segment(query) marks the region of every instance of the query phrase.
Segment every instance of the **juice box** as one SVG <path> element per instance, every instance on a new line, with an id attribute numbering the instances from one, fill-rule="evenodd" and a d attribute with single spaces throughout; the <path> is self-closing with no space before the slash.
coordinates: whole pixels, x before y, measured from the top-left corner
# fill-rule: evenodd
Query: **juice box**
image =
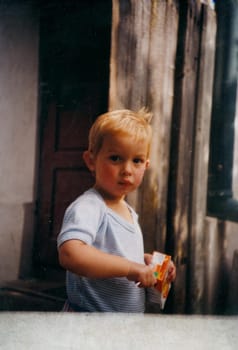
<path id="1" fill-rule="evenodd" d="M 157 283 L 154 288 L 156 290 L 157 294 L 156 298 L 160 305 L 160 308 L 163 309 L 171 286 L 171 285 L 172 284 L 167 282 L 167 278 L 169 266 L 170 266 L 171 256 L 158 252 L 154 252 L 152 258 L 151 265 L 153 266 L 154 270 L 154 274 L 157 280 Z"/>

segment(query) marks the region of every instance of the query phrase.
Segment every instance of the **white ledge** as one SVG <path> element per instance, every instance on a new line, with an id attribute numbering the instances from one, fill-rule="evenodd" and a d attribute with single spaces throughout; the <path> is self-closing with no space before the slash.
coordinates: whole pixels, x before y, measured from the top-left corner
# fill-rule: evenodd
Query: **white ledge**
<path id="1" fill-rule="evenodd" d="M 89 350 L 146 350 L 144 349 L 153 350 L 159 349 L 166 350 L 183 350 L 187 349 L 198 350 L 230 350 L 238 348 L 238 317 L 189 316 L 150 314 L 92 313 L 65 313 L 61 312 L 57 313 L 15 312 L 2 312 L 0 315 L 0 346 L 1 350 L 9 350 L 13 349 L 22 350 L 74 350 L 78 349 Z"/>

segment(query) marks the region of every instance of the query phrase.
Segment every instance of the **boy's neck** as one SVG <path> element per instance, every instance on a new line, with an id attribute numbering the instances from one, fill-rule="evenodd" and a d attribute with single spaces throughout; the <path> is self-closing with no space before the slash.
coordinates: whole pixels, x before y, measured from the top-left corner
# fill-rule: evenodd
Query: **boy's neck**
<path id="1" fill-rule="evenodd" d="M 120 201 L 109 201 L 105 200 L 106 205 L 120 216 L 126 220 L 127 221 L 131 223 L 133 223 L 133 219 L 131 213 L 131 212 L 128 207 L 123 197 Z"/>
<path id="2" fill-rule="evenodd" d="M 126 220 L 132 223 L 133 223 L 133 219 L 131 215 L 131 213 L 125 201 L 125 196 L 119 197 L 115 197 L 111 196 L 95 186 L 94 188 L 99 192 L 107 206 L 115 212 Z"/>
<path id="3" fill-rule="evenodd" d="M 101 195 L 105 202 L 109 205 L 111 203 L 113 205 L 119 204 L 123 202 L 124 202 L 124 200 L 125 196 L 117 197 L 113 196 L 109 193 L 96 186 L 94 186 L 94 189 Z"/>

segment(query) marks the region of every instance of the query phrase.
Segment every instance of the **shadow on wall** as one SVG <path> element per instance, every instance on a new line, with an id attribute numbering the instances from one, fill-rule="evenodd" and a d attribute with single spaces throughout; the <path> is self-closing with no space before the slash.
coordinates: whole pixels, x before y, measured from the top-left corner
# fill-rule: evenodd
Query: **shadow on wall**
<path id="1" fill-rule="evenodd" d="M 8 285 L 0 286 L 0 311 L 61 311 L 63 307 L 65 299 L 56 295 L 52 295 L 52 289 L 49 294 L 47 289 L 46 291 L 42 292 L 20 287 L 15 285 L 11 286 L 10 284 Z M 56 292 L 59 293 L 59 289 L 55 289 Z"/>
<path id="2" fill-rule="evenodd" d="M 236 249 L 233 254 L 233 262 L 231 268 L 229 265 L 226 254 L 227 244 L 229 237 L 229 230 L 225 221 L 220 221 L 214 218 L 206 218 L 205 243 L 205 275 L 205 285 L 207 285 L 205 299 L 205 309 L 207 314 L 238 315 L 238 252 Z"/>
<path id="3" fill-rule="evenodd" d="M 34 203 L 24 203 L 24 218 L 21 247 L 20 251 L 19 268 L 18 279 L 10 281 L 2 281 L 0 284 L 0 311 L 61 311 L 66 298 L 66 294 L 64 282 L 59 282 L 47 280 L 41 280 L 34 277 L 33 264 L 34 227 Z"/>
<path id="4" fill-rule="evenodd" d="M 19 278 L 22 279 L 30 278 L 32 275 L 32 264 L 33 254 L 34 232 L 34 227 L 35 229 L 34 223 L 35 207 L 35 203 L 26 203 L 23 205 L 24 209 L 24 219 L 22 236 L 22 240 L 20 252 L 19 274 Z"/>
<path id="5" fill-rule="evenodd" d="M 234 253 L 233 258 L 231 271 L 230 278 L 228 296 L 226 311 L 226 314 L 231 315 L 237 315 L 238 313 L 238 250 L 235 250 Z"/>

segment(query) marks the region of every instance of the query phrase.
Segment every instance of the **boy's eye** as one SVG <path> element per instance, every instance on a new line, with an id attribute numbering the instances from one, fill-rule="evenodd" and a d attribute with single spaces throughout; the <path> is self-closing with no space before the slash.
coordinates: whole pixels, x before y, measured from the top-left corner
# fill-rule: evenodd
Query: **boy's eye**
<path id="1" fill-rule="evenodd" d="M 111 157 L 110 155 L 110 160 L 112 160 L 114 162 L 118 162 L 122 159 L 120 157 L 116 155 L 112 155 Z"/>
<path id="2" fill-rule="evenodd" d="M 140 158 L 137 158 L 133 159 L 133 162 L 136 164 L 140 163 L 144 163 L 144 160 Z"/>

